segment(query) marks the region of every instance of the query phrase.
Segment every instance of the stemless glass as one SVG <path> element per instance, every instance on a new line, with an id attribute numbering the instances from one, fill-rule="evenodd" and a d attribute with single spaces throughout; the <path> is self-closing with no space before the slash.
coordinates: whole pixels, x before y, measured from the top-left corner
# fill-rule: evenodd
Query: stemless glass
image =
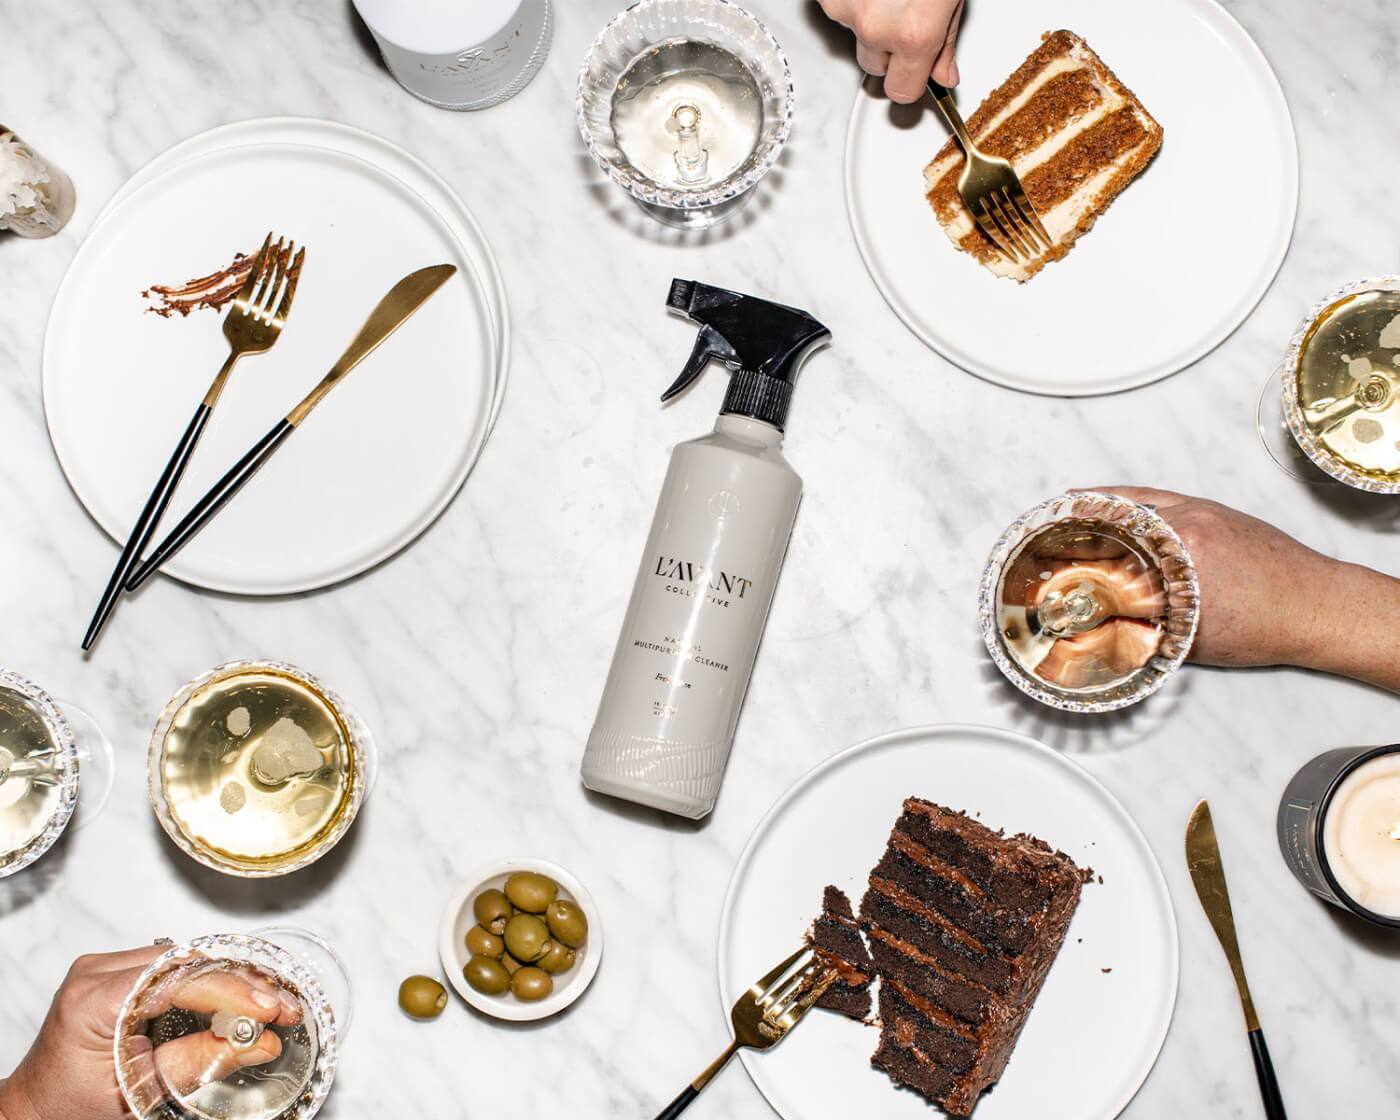
<path id="1" fill-rule="evenodd" d="M 1109 493 L 1079 492 L 1054 497 L 1032 508 L 1007 529 L 989 556 L 980 584 L 979 618 L 984 641 L 995 663 L 1015 686 L 1042 703 L 1070 712 L 1103 712 L 1135 704 L 1157 690 L 1186 657 L 1195 633 L 1199 613 L 1196 574 L 1184 546 L 1170 526 L 1150 508 Z"/>
<path id="2" fill-rule="evenodd" d="M 641 0 L 618 15 L 595 39 L 581 67 L 577 90 L 577 117 L 588 151 L 611 180 L 626 190 L 647 213 L 667 225 L 684 229 L 703 229 L 737 212 L 775 162 L 790 132 L 793 98 L 790 67 L 774 37 L 753 15 L 727 0 Z"/>
<path id="3" fill-rule="evenodd" d="M 216 667 L 186 684 L 168 703 L 153 731 L 148 754 L 148 786 L 156 816 L 168 836 L 191 858 L 224 874 L 253 878 L 284 875 L 306 867 L 329 852 L 350 828 L 372 782 L 375 757 L 373 742 L 362 720 L 344 701 L 309 674 L 287 663 L 244 659 Z"/>
<path id="4" fill-rule="evenodd" d="M 335 1075 L 338 1041 L 345 1031 L 339 1012 L 315 973 L 269 931 L 269 935 L 224 934 L 201 937 L 166 951 L 143 972 L 122 1007 L 115 1032 L 114 1053 L 119 1087 L 127 1104 L 136 1117 L 166 1120 L 310 1120 L 324 1105 Z"/>
<path id="5" fill-rule="evenodd" d="M 35 683 L 14 672 L 0 669 L 0 879 L 27 867 L 51 848 L 71 821 L 89 822 L 103 806 L 112 785 L 113 771 L 110 745 L 93 719 L 74 705 L 56 700 Z"/>
<path id="6" fill-rule="evenodd" d="M 1281 369 L 1264 385 L 1257 416 L 1259 433 L 1271 457 L 1287 472 L 1308 481 L 1333 481 L 1374 494 L 1400 494 L 1400 276 L 1382 276 L 1342 286 L 1315 305 L 1292 335 Z"/>

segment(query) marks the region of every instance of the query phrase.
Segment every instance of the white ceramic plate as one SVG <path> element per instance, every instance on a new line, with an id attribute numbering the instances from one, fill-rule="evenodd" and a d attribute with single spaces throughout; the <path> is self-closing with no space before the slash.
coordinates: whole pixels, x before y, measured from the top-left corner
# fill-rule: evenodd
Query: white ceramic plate
<path id="1" fill-rule="evenodd" d="M 1165 0 L 1147 5 L 1108 0 L 1063 0 L 1050 9 L 1038 0 L 1001 0 L 969 16 L 959 41 L 959 105 L 965 117 L 1038 46 L 1043 32 L 1065 27 L 1082 36 L 1164 127 L 1163 145 L 1151 165 L 1118 197 L 1070 253 L 1022 285 L 993 275 L 949 242 L 923 196 L 922 171 L 951 133 L 927 98 L 915 107 L 895 106 L 869 81 L 856 96 L 846 147 L 847 203 L 854 234 L 874 281 L 896 314 L 928 345 L 965 370 L 1010 388 L 1069 397 L 1133 388 L 1173 373 L 1213 349 L 1243 321 L 1270 285 L 1291 240 L 1298 195 L 1297 149 L 1290 112 L 1270 65 L 1241 26 L 1212 0 Z"/>
<path id="2" fill-rule="evenodd" d="M 126 197 L 173 165 L 214 152 L 255 144 L 275 143 L 325 149 L 359 157 L 402 181 L 435 210 L 449 228 L 474 266 L 476 282 L 490 312 L 496 339 L 496 380 L 489 424 L 494 426 L 506 386 L 510 351 L 508 312 L 503 282 L 495 257 L 474 215 L 450 185 L 418 157 L 378 135 L 339 122 L 307 117 L 264 117 L 235 122 L 204 131 L 177 144 L 152 159 L 122 185 L 99 214 L 99 220 L 112 212 Z"/>
<path id="3" fill-rule="evenodd" d="M 172 161 L 113 202 L 81 247 L 55 299 L 45 343 L 43 388 L 47 423 L 60 464 L 81 501 L 113 540 L 122 541 L 226 352 L 219 313 L 206 311 L 168 319 L 149 313 L 142 292 L 155 283 L 178 283 L 226 265 L 236 250 L 255 250 L 269 228 L 308 247 L 297 297 L 282 336 L 269 353 L 245 357 L 236 367 L 163 523 L 167 527 L 322 377 L 381 297 L 404 275 L 427 264 L 454 263 L 459 272 L 334 390 L 222 512 L 164 569 L 198 587 L 249 594 L 280 594 L 325 586 L 364 571 L 412 541 L 454 497 L 485 442 L 497 398 L 499 345 L 493 309 L 478 275 L 477 261 L 433 206 L 396 176 L 352 152 L 298 144 L 253 142 Z"/>
<path id="4" fill-rule="evenodd" d="M 719 993 L 725 1010 L 762 973 L 793 950 L 819 911 L 825 884 L 841 886 L 858 908 L 869 872 L 882 854 L 906 796 L 915 795 L 971 814 L 989 827 L 1030 832 L 1095 870 L 1096 880 L 1086 885 L 1066 938 L 1001 1080 L 976 1106 L 976 1120 L 1106 1120 L 1119 1114 L 1151 1070 L 1170 1023 L 1178 980 L 1178 945 L 1174 913 L 1160 869 L 1141 832 L 1113 796 L 1082 768 L 1036 741 L 1010 732 L 976 726 L 950 725 L 893 732 L 840 752 L 805 775 L 772 807 L 755 830 L 734 872 L 720 921 Z M 879 1041 L 876 1029 L 832 1013 L 814 1012 L 784 1044 L 764 1054 L 741 1053 L 752 1079 L 777 1112 L 789 1120 L 847 1120 L 851 1116 L 927 1120 L 931 1106 L 919 1095 L 899 1089 L 868 1062 Z"/>

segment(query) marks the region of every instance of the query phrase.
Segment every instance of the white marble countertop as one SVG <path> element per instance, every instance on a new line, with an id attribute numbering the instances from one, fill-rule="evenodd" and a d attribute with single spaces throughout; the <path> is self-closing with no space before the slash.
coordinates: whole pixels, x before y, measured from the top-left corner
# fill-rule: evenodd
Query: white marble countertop
<path id="1" fill-rule="evenodd" d="M 326 1115 L 651 1117 L 727 1040 L 716 984 L 716 925 L 735 860 L 761 814 L 799 775 L 836 750 L 889 729 L 966 721 L 1020 730 L 1071 754 L 1120 797 L 1157 852 L 1178 913 L 1182 972 L 1174 1022 L 1157 1065 L 1124 1116 L 1262 1116 L 1231 976 L 1191 890 L 1180 848 L 1184 821 L 1199 796 L 1213 805 L 1253 992 L 1292 1116 L 1384 1117 L 1400 1111 L 1400 944 L 1306 895 L 1282 863 L 1273 833 L 1278 794 L 1298 766 L 1327 747 L 1395 741 L 1397 698 L 1353 683 L 1289 670 L 1223 672 L 1186 667 L 1167 693 L 1117 718 L 1064 719 L 1020 699 L 981 651 L 974 613 L 979 569 L 1003 526 L 1038 500 L 1070 486 L 1137 481 L 1215 498 L 1270 520 L 1317 548 L 1398 573 L 1393 519 L 1376 505 L 1299 484 L 1269 463 L 1253 431 L 1258 388 L 1303 312 L 1339 283 L 1396 270 L 1400 21 L 1388 4 L 1227 3 L 1273 64 L 1295 117 L 1302 175 L 1297 231 L 1277 279 L 1242 327 L 1203 360 L 1160 383 L 1116 396 L 1062 401 L 1003 390 L 951 367 L 903 328 L 868 278 L 847 223 L 840 165 L 856 73 L 848 38 L 811 3 L 753 2 L 791 58 L 798 91 L 797 127 L 777 170 L 739 221 L 691 244 L 646 223 L 587 159 L 573 119 L 574 80 L 588 42 L 621 5 L 603 0 L 557 3 L 553 46 L 541 74 L 515 99 L 479 114 L 443 112 L 409 97 L 385 71 L 349 3 L 188 5 L 168 0 L 77 0 L 50 6 L 0 0 L 3 120 L 72 175 L 80 202 L 70 227 L 47 242 L 0 238 L 0 526 L 0 662 L 93 713 L 116 745 L 116 789 L 101 815 L 0 891 L 0 1071 L 18 1061 L 75 954 L 277 923 L 315 928 L 342 951 L 357 985 L 357 1013 Z M 160 578 L 120 612 L 89 659 L 77 643 L 116 552 L 70 491 L 50 448 L 40 399 L 42 335 L 55 289 L 100 207 L 130 174 L 173 143 L 223 122 L 282 114 L 329 118 L 382 134 L 427 161 L 458 190 L 482 224 L 504 270 L 514 337 L 509 388 L 498 426 L 463 491 L 414 546 L 362 577 L 321 592 L 270 601 L 215 595 Z M 672 276 L 701 279 L 807 308 L 832 327 L 835 342 L 806 366 L 787 449 L 807 488 L 718 809 L 699 827 L 586 796 L 577 769 L 670 445 L 708 431 L 722 391 L 714 378 L 663 410 L 655 401 L 689 351 L 689 333 L 663 309 Z M 203 669 L 240 656 L 278 657 L 314 671 L 359 707 L 381 744 L 378 786 L 345 843 L 318 867 L 282 882 L 233 882 L 191 864 L 160 833 L 144 789 L 146 743 L 158 712 L 179 685 Z M 591 886 L 606 919 L 608 952 L 591 992 L 564 1017 L 528 1028 L 503 1027 L 456 1003 L 432 1026 L 411 1025 L 394 1008 L 398 979 L 435 970 L 438 911 L 464 871 L 491 857 L 532 853 L 560 861 Z M 768 1106 L 736 1064 L 691 1109 L 694 1117 L 768 1116 Z M 1054 447 L 1034 435 L 1050 418 L 1085 435 Z M 974 417 L 995 415 L 1012 438 L 992 449 Z M 652 1006 L 662 999 L 687 1011 L 662 1025 Z"/>

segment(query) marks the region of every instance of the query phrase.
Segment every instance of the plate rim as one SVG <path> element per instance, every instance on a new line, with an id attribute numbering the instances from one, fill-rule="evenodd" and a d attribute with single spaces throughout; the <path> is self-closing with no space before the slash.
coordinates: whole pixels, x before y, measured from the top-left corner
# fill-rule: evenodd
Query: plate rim
<path id="1" fill-rule="evenodd" d="M 1255 310 L 1274 283 L 1291 246 L 1297 224 L 1300 182 L 1297 128 L 1279 77 L 1262 49 L 1234 15 L 1216 0 L 1174 0 L 1182 9 L 1197 11 L 1204 19 L 1216 19 L 1233 45 L 1257 64 L 1257 77 L 1279 114 L 1271 121 L 1289 142 L 1280 146 L 1286 158 L 1286 200 L 1289 218 L 1269 257 L 1262 263 L 1256 279 L 1219 326 L 1173 357 L 1130 374 L 1071 386 L 1047 384 L 998 369 L 936 337 L 921 324 L 883 276 L 871 244 L 855 213 L 856 171 L 853 149 L 866 107 L 884 102 L 866 94 L 868 77 L 861 77 L 848 119 L 843 157 L 843 182 L 847 220 L 865 269 L 888 307 L 915 337 L 955 367 L 991 384 L 1035 395 L 1071 398 L 1105 396 L 1149 385 L 1186 369 L 1229 339 Z"/>
<path id="2" fill-rule="evenodd" d="M 470 437 L 450 472 L 445 472 L 443 489 L 414 516 L 379 544 L 350 559 L 323 565 L 319 571 L 271 583 L 231 580 L 216 573 L 192 571 L 176 556 L 161 572 L 188 586 L 212 592 L 254 598 L 273 598 L 322 590 L 346 582 L 383 564 L 414 543 L 442 514 L 460 492 L 490 438 L 502 396 L 502 341 L 487 287 L 480 275 L 478 256 L 445 215 L 412 184 L 361 152 L 338 147 L 275 139 L 227 143 L 166 160 L 172 148 L 150 161 L 127 182 L 140 178 L 129 191 L 124 183 L 96 218 L 67 266 L 49 307 L 41 356 L 40 393 L 48 441 L 70 491 L 96 526 L 119 547 L 125 538 L 97 515 L 74 481 L 72 440 L 65 441 L 56 434 L 54 389 L 55 333 L 60 315 L 72 318 L 74 309 L 62 310 L 82 272 L 91 268 L 96 238 L 103 237 L 110 222 L 160 188 L 161 184 L 219 160 L 235 159 L 252 151 L 269 158 L 278 155 L 343 161 L 347 169 L 366 173 L 423 215 L 454 250 L 453 256 L 470 267 L 466 280 L 472 302 L 479 305 L 488 363 L 480 407 Z M 200 133 L 175 147 L 194 146 L 207 134 Z M 69 458 L 60 451 L 61 444 L 69 449 Z"/>
<path id="3" fill-rule="evenodd" d="M 801 774 L 774 801 L 751 830 L 736 861 L 725 892 L 717 931 L 716 986 L 721 1013 L 727 1017 L 732 1000 L 725 991 L 725 978 L 729 966 L 727 932 L 731 924 L 738 883 L 752 862 L 757 845 L 774 821 L 803 790 L 855 756 L 915 739 L 951 739 L 968 736 L 994 739 L 1048 759 L 1085 784 L 1116 814 L 1147 858 L 1152 873 L 1148 882 L 1165 909 L 1169 969 L 1164 991 L 1170 990 L 1151 1056 L 1129 1092 L 1104 1119 L 1121 1114 L 1148 1079 L 1160 1056 L 1174 1018 L 1180 983 L 1180 933 L 1175 907 L 1159 860 L 1137 822 L 1101 780 L 1077 761 L 1026 734 L 990 725 L 958 722 L 906 726 L 880 733 L 834 752 Z M 739 1056 L 755 1089 L 774 1112 L 787 1120 L 787 1116 L 766 1093 L 759 1077 L 754 1073 L 756 1056 L 741 1050 Z"/>

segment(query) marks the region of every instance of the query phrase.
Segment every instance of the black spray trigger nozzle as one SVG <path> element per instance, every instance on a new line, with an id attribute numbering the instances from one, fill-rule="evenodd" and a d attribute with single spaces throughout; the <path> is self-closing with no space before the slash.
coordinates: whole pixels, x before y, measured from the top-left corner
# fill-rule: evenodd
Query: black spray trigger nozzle
<path id="1" fill-rule="evenodd" d="M 707 362 L 713 357 L 735 368 L 739 366 L 739 355 L 732 345 L 712 326 L 706 325 L 701 328 L 691 353 L 676 381 L 661 395 L 663 403 L 682 391 L 702 373 Z"/>

